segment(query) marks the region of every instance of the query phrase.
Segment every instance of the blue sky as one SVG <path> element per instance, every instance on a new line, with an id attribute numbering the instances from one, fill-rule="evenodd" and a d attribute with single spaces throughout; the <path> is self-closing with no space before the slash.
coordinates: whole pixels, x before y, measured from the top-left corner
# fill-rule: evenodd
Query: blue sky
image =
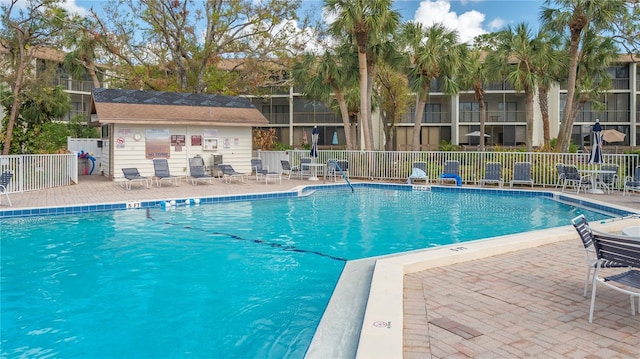
<path id="1" fill-rule="evenodd" d="M 394 0 L 393 5 L 394 9 L 400 12 L 405 20 L 416 20 L 428 26 L 440 21 L 450 28 L 458 31 L 461 41 L 465 42 L 480 34 L 496 31 L 508 25 L 526 22 L 533 29 L 537 29 L 539 22 L 539 14 L 544 1 L 539 0 L 410 0 Z M 92 6 L 100 10 L 102 0 L 66 0 L 67 6 L 75 12 L 83 12 Z M 304 0 L 304 8 L 316 14 L 320 14 L 323 0 Z"/>
<path id="2" fill-rule="evenodd" d="M 395 7 L 405 19 L 417 21 L 429 26 L 439 22 L 443 23 L 447 26 L 458 31 L 462 41 L 466 42 L 481 34 L 496 31 L 508 25 L 514 25 L 521 22 L 525 22 L 533 29 L 537 29 L 539 22 L 539 14 L 544 1 L 523 0 L 424 0 L 402 0 L 394 2 Z"/>

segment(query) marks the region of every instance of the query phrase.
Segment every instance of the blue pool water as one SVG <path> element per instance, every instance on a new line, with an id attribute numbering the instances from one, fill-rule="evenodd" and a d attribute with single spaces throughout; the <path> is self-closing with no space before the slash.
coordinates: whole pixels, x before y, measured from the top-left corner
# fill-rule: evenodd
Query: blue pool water
<path id="1" fill-rule="evenodd" d="M 0 357 L 59 358 L 171 358 L 186 357 L 209 358 L 303 358 L 346 260 L 350 260 L 538 229 L 567 225 L 570 219 L 582 213 L 594 221 L 611 217 L 604 214 L 566 205 L 543 197 L 498 195 L 484 192 L 423 192 L 366 188 L 357 188 L 354 194 L 349 190 L 323 190 L 306 197 L 272 200 L 233 202 L 179 208 L 103 212 L 81 215 L 16 218 L 0 220 L 1 306 L 1 328 Z"/>

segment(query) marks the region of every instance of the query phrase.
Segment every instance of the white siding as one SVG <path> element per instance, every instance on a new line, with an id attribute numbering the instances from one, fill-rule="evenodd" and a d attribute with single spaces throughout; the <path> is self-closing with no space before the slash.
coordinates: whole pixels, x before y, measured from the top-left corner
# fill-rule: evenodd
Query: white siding
<path id="1" fill-rule="evenodd" d="M 185 135 L 185 145 L 178 152 L 175 146 L 171 146 L 170 151 L 169 166 L 172 175 L 188 175 L 188 159 L 198 155 L 202 156 L 207 166 L 212 165 L 212 154 L 222 154 L 224 164 L 231 164 L 236 171 L 249 173 L 251 169 L 250 163 L 252 147 L 252 127 L 183 126 L 155 126 L 151 127 L 139 125 L 115 125 L 113 136 L 110 140 L 110 144 L 113 148 L 114 179 L 123 178 L 121 168 L 136 167 L 143 176 L 152 176 L 154 172 L 152 160 L 145 157 L 145 133 L 147 129 L 162 129 L 169 130 L 169 135 Z M 205 130 L 217 130 L 218 146 L 217 151 L 204 151 L 202 146 L 191 146 L 191 136 L 196 135 L 204 137 Z M 116 142 L 120 136 L 124 141 L 124 147 L 120 149 Z M 139 141 L 134 139 L 136 133 L 140 135 Z M 108 153 L 108 147 L 104 147 L 102 153 Z M 225 139 L 228 145 L 225 149 Z"/>

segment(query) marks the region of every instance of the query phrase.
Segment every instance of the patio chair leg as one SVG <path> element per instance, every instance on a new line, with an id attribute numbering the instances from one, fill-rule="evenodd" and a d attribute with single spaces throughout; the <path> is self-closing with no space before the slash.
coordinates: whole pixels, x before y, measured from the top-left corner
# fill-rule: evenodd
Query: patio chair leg
<path id="1" fill-rule="evenodd" d="M 584 291 L 583 296 L 586 297 L 589 284 L 589 281 L 591 277 L 591 271 L 593 266 L 594 265 L 590 264 L 589 265 L 587 268 L 587 272 L 585 282 Z"/>

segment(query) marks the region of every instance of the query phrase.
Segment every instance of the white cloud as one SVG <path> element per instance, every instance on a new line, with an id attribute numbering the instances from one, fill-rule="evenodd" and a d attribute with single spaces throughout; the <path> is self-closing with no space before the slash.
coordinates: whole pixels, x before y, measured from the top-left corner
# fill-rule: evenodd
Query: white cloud
<path id="1" fill-rule="evenodd" d="M 62 0 L 58 5 L 68 11 L 69 13 L 83 16 L 88 14 L 88 10 L 85 8 L 76 4 L 76 0 Z M 19 0 L 16 4 L 16 8 L 21 9 L 25 9 L 29 6 L 26 0 Z M 11 4 L 11 0 L 0 0 L 0 5 L 7 5 Z"/>
<path id="2" fill-rule="evenodd" d="M 452 30 L 457 30 L 461 42 L 470 42 L 477 36 L 489 32 L 483 29 L 482 24 L 485 19 L 485 14 L 472 10 L 459 15 L 451 10 L 450 0 L 426 0 L 421 2 L 414 16 L 414 21 L 421 23 L 425 26 L 431 26 L 435 24 L 440 23 Z"/>
<path id="3" fill-rule="evenodd" d="M 496 31 L 501 29 L 505 26 L 506 22 L 506 21 L 500 18 L 497 18 L 489 22 L 489 27 L 491 31 Z"/>
<path id="4" fill-rule="evenodd" d="M 69 13 L 84 16 L 88 14 L 88 10 L 86 8 L 79 6 L 76 4 L 76 0 L 65 0 L 60 3 L 60 6 L 68 11 Z"/>

